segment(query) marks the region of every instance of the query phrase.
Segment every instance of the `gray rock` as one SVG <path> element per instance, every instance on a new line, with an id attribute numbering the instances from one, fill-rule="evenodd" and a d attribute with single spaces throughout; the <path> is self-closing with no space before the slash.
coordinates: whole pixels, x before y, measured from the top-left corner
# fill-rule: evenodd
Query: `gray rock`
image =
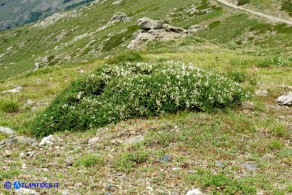
<path id="1" fill-rule="evenodd" d="M 252 171 L 253 172 L 257 170 L 257 168 L 253 165 L 249 163 L 244 163 L 243 165 L 248 171 Z"/>
<path id="2" fill-rule="evenodd" d="M 255 95 L 258 96 L 267 97 L 269 94 L 270 93 L 266 90 L 256 90 Z"/>
<path id="3" fill-rule="evenodd" d="M 17 190 L 15 190 L 16 194 L 23 195 L 39 195 L 39 193 L 38 193 L 34 190 L 25 188 L 21 188 Z"/>
<path id="4" fill-rule="evenodd" d="M 163 26 L 162 22 L 161 22 L 157 20 L 153 20 L 149 18 L 145 17 L 138 20 L 138 25 L 141 29 L 145 30 L 156 29 L 162 29 L 162 24 Z"/>
<path id="5" fill-rule="evenodd" d="M 100 139 L 99 137 L 95 137 L 93 138 L 92 138 L 88 140 L 88 144 L 92 145 L 97 143 L 101 140 Z"/>
<path id="6" fill-rule="evenodd" d="M 216 161 L 215 164 L 216 167 L 219 167 L 224 168 L 224 164 L 222 162 Z"/>
<path id="7" fill-rule="evenodd" d="M 277 103 L 281 105 L 292 106 L 292 93 L 290 90 L 290 92 L 281 96 L 277 98 Z"/>
<path id="8" fill-rule="evenodd" d="M 130 21 L 130 18 L 124 13 L 119 12 L 114 15 L 113 16 L 111 19 L 111 22 L 125 22 Z"/>
<path id="9" fill-rule="evenodd" d="M 128 145 L 130 145 L 138 143 L 144 141 L 144 136 L 139 135 L 137 136 L 131 137 L 125 140 L 124 143 Z"/>
<path id="10" fill-rule="evenodd" d="M 175 167 L 171 169 L 174 171 L 179 171 L 183 169 L 180 167 Z"/>
<path id="11" fill-rule="evenodd" d="M 21 195 L 39 195 L 39 193 L 38 193 L 34 190 L 25 188 L 21 188 L 17 190 L 15 190 L 16 194 Z"/>
<path id="12" fill-rule="evenodd" d="M 16 88 L 4 91 L 1 93 L 18 93 L 22 91 L 23 89 L 23 87 L 19 86 L 16 87 Z"/>
<path id="13" fill-rule="evenodd" d="M 65 159 L 65 162 L 67 166 L 72 166 L 73 164 L 73 159 L 72 158 L 69 158 Z"/>
<path id="14" fill-rule="evenodd" d="M 43 138 L 39 144 L 39 146 L 48 145 L 53 145 L 54 138 L 53 135 L 49 135 L 49 136 Z"/>
<path id="15" fill-rule="evenodd" d="M 189 190 L 186 194 L 187 195 L 200 195 L 203 193 L 199 190 L 201 189 L 196 188 L 196 189 Z"/>
<path id="16" fill-rule="evenodd" d="M 25 137 L 21 136 L 23 137 L 18 137 L 18 142 L 24 144 L 24 145 L 37 146 L 38 144 L 38 142 L 34 139 L 29 137 Z"/>
<path id="17" fill-rule="evenodd" d="M 161 159 L 162 162 L 170 162 L 172 159 L 170 155 L 164 155 Z"/>
<path id="18" fill-rule="evenodd" d="M 6 138 L 8 139 L 3 140 L 0 142 L 0 146 L 12 146 L 17 144 L 17 138 L 12 136 L 13 137 Z"/>
<path id="19" fill-rule="evenodd" d="M 10 128 L 6 127 L 0 126 L 0 131 L 1 133 L 11 135 L 15 133 L 15 131 Z"/>
<path id="20" fill-rule="evenodd" d="M 196 24 L 191 26 L 190 26 L 188 30 L 190 33 L 194 33 L 199 32 L 205 29 L 206 27 L 205 26 L 201 26 L 201 25 Z"/>
<path id="21" fill-rule="evenodd" d="M 247 101 L 243 103 L 241 107 L 245 110 L 248 111 L 254 111 L 255 107 L 255 104 L 253 102 Z"/>

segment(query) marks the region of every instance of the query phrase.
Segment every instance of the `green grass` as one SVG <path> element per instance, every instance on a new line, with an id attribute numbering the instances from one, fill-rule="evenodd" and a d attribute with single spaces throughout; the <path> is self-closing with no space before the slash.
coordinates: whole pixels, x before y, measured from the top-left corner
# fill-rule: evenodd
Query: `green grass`
<path id="1" fill-rule="evenodd" d="M 79 158 L 74 161 L 74 166 L 83 166 L 88 167 L 96 165 L 102 165 L 104 164 L 104 160 L 99 156 L 91 154 L 86 154 L 88 155 L 85 155 Z"/>

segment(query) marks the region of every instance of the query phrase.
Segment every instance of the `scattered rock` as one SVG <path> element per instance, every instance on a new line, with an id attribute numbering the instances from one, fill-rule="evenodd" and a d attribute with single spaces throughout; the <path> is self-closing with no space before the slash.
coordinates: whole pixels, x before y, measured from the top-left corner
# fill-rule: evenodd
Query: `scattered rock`
<path id="1" fill-rule="evenodd" d="M 292 106 L 292 93 L 290 90 L 290 92 L 281 96 L 277 98 L 277 103 L 281 105 Z"/>
<path id="2" fill-rule="evenodd" d="M 244 163 L 243 165 L 248 171 L 252 171 L 253 172 L 257 170 L 257 168 L 253 165 L 249 163 Z"/>
<path id="3" fill-rule="evenodd" d="M 69 190 L 62 190 L 61 193 L 61 195 L 70 195 L 71 194 Z"/>
<path id="4" fill-rule="evenodd" d="M 266 90 L 256 90 L 255 95 L 258 96 L 267 97 L 269 94 L 270 93 Z"/>
<path id="5" fill-rule="evenodd" d="M 166 163 L 171 161 L 172 159 L 170 155 L 164 155 L 161 159 L 162 162 L 166 162 Z"/>
<path id="6" fill-rule="evenodd" d="M 23 108 L 25 108 L 33 104 L 33 101 L 29 99 L 30 100 L 27 100 L 23 106 Z"/>
<path id="7" fill-rule="evenodd" d="M 224 164 L 222 162 L 216 161 L 215 164 L 216 167 L 219 167 L 224 168 Z"/>
<path id="8" fill-rule="evenodd" d="M 110 23 L 125 22 L 131 21 L 130 20 L 130 19 L 125 13 L 119 12 L 114 15 L 113 16 L 111 19 Z"/>
<path id="9" fill-rule="evenodd" d="M 65 159 L 65 162 L 67 166 L 72 166 L 73 164 L 73 159 L 72 158 L 69 158 Z"/>
<path id="10" fill-rule="evenodd" d="M 119 5 L 124 1 L 122 0 L 117 0 L 113 2 L 112 5 Z"/>
<path id="11" fill-rule="evenodd" d="M 18 93 L 22 91 L 23 89 L 23 87 L 19 86 L 16 87 L 16 88 L 4 91 L 1 93 Z"/>
<path id="12" fill-rule="evenodd" d="M 22 195 L 39 195 L 39 193 L 38 193 L 34 190 L 25 188 L 21 188 L 15 191 L 17 193 L 15 194 Z"/>
<path id="13" fill-rule="evenodd" d="M 43 138 L 41 142 L 40 141 L 39 146 L 48 145 L 53 145 L 53 141 L 54 139 L 53 135 L 49 135 L 49 136 Z"/>
<path id="14" fill-rule="evenodd" d="M 12 155 L 12 152 L 9 150 L 5 150 L 4 155 L 4 157 L 8 157 Z"/>
<path id="15" fill-rule="evenodd" d="M 93 145 L 99 142 L 100 140 L 100 138 L 99 137 L 95 137 L 90 139 L 89 138 L 88 143 L 89 145 Z"/>
<path id="16" fill-rule="evenodd" d="M 199 32 L 205 29 L 206 27 L 205 26 L 201 26 L 201 25 L 196 24 L 191 26 L 190 26 L 188 30 L 190 33 L 194 33 Z"/>
<path id="17" fill-rule="evenodd" d="M 22 136 L 17 138 L 19 143 L 21 143 L 25 145 L 36 146 L 38 145 L 37 141 L 35 139 L 28 137 L 24 137 Z"/>
<path id="18" fill-rule="evenodd" d="M 157 20 L 153 20 L 146 17 L 145 17 L 138 20 L 138 26 L 142 29 L 140 30 L 134 34 L 134 38 L 133 39 L 128 46 L 128 48 L 133 49 L 138 48 L 150 41 L 156 40 L 161 41 L 165 41 L 177 39 L 186 37 L 188 33 L 188 31 L 184 29 L 178 27 L 174 27 L 168 24 L 164 24 L 161 22 Z"/>
<path id="19" fill-rule="evenodd" d="M 189 190 L 186 194 L 187 195 L 200 195 L 203 193 L 199 190 L 201 189 L 196 188 L 196 189 Z"/>
<path id="20" fill-rule="evenodd" d="M 153 20 L 149 18 L 145 17 L 138 20 L 138 26 L 142 29 L 147 31 L 150 30 L 158 29 L 162 29 L 163 25 L 162 22 L 161 22 L 157 20 Z"/>
<path id="21" fill-rule="evenodd" d="M 83 183 L 81 182 L 79 182 L 75 184 L 74 187 L 78 187 L 78 188 L 82 187 Z"/>
<path id="22" fill-rule="evenodd" d="M 6 127 L 0 126 L 0 131 L 1 133 L 11 135 L 15 133 L 15 131 L 10 128 Z"/>
<path id="23" fill-rule="evenodd" d="M 0 142 L 0 146 L 12 146 L 17 144 L 17 138 L 12 136 L 13 137 L 6 138 L 8 139 L 3 140 Z"/>
<path id="24" fill-rule="evenodd" d="M 26 155 L 27 158 L 32 158 L 35 154 L 35 152 L 33 151 L 29 151 L 31 152 L 27 152 Z"/>
<path id="25" fill-rule="evenodd" d="M 124 143 L 128 145 L 130 145 L 138 143 L 144 141 L 144 136 L 140 135 L 132 137 L 131 137 L 125 140 Z"/>
<path id="26" fill-rule="evenodd" d="M 180 167 L 175 167 L 171 169 L 174 171 L 179 171 L 183 169 Z"/>
<path id="27" fill-rule="evenodd" d="M 255 107 L 255 104 L 253 102 L 247 101 L 243 103 L 241 107 L 242 107 L 245 112 L 254 111 Z"/>

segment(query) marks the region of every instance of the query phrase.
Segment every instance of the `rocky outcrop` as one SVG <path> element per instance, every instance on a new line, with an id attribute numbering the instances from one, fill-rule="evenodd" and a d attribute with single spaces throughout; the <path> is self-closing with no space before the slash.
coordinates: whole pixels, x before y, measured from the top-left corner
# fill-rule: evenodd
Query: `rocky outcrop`
<path id="1" fill-rule="evenodd" d="M 138 25 L 141 29 L 137 32 L 134 35 L 133 39 L 128 46 L 128 48 L 133 49 L 141 47 L 143 45 L 147 44 L 147 42 L 156 40 L 161 41 L 165 41 L 177 39 L 186 37 L 189 33 L 189 31 L 179 27 L 175 27 L 168 24 L 164 24 L 160 21 L 156 20 L 154 20 L 145 17 L 138 20 Z"/>

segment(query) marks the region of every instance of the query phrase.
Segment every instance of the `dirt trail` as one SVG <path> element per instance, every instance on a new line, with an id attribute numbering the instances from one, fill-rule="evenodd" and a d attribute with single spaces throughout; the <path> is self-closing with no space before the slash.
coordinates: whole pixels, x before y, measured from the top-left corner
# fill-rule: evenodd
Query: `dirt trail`
<path id="1" fill-rule="evenodd" d="M 274 22 L 279 22 L 284 23 L 290 25 L 292 25 L 292 21 L 291 20 L 287 20 L 272 16 L 268 15 L 255 11 L 241 7 L 233 4 L 225 0 L 216 0 L 219 2 L 227 6 L 231 7 L 235 9 L 240 10 L 251 13 L 251 14 L 259 16 L 267 19 Z"/>

